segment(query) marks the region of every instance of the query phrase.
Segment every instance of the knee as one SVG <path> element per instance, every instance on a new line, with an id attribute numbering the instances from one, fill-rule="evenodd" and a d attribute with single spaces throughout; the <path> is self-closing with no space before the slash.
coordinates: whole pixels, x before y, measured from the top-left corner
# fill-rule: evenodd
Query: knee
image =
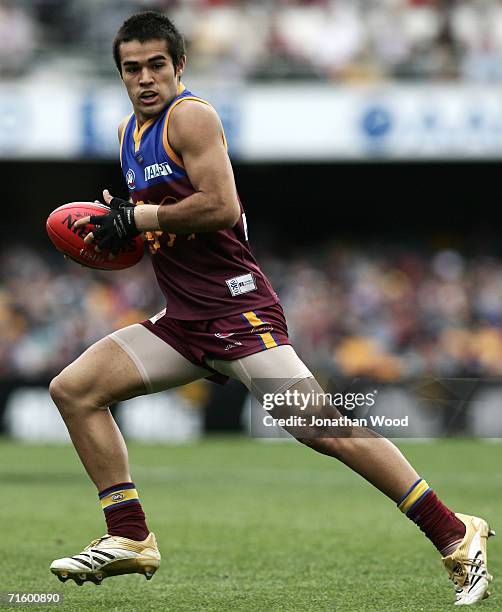
<path id="1" fill-rule="evenodd" d="M 49 385 L 49 392 L 51 397 L 54 402 L 58 407 L 62 406 L 66 402 L 67 396 L 67 392 L 65 383 L 63 378 L 60 374 L 52 379 Z"/>
<path id="2" fill-rule="evenodd" d="M 62 373 L 51 380 L 49 387 L 49 392 L 52 399 L 63 417 L 70 416 L 75 406 L 74 398 L 71 389 L 71 385 L 63 373 Z"/>
<path id="3" fill-rule="evenodd" d="M 78 385 L 71 375 L 67 374 L 63 371 L 51 381 L 49 388 L 49 392 L 61 415 L 65 419 L 73 417 L 87 410 L 91 410 L 95 408 L 94 403 L 83 385 Z"/>

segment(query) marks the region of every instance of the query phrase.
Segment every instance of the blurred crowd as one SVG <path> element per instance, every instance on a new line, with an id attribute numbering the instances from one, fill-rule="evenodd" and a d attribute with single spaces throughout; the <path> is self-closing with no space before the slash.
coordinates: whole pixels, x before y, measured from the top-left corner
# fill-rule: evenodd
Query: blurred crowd
<path id="1" fill-rule="evenodd" d="M 471 81 L 502 81 L 502 0 L 0 0 L 0 72 L 12 76 L 27 74 L 37 69 L 78 70 L 80 74 L 105 74 L 114 71 L 110 49 L 115 32 L 122 21 L 133 12 L 148 9 L 164 10 L 185 33 L 189 54 L 190 75 L 240 80 L 251 79 L 294 79 L 303 78 L 345 81 L 356 80 L 368 81 L 384 79 L 461 79 Z"/>
<path id="2" fill-rule="evenodd" d="M 0 257 L 0 369 L 0 376 L 18 375 L 29 378 L 50 375 L 59 371 L 91 344 L 111 331 L 153 315 L 163 307 L 149 263 L 146 259 L 133 268 L 116 273 L 91 271 L 63 258 L 58 252 L 42 254 L 20 247 L 4 252 Z"/>
<path id="3" fill-rule="evenodd" d="M 280 296 L 286 312 L 292 344 L 313 370 L 348 376 L 368 376 L 385 382 L 426 376 L 460 377 L 465 376 L 501 376 L 502 367 L 502 259 L 491 257 L 464 257 L 456 251 L 444 250 L 433 253 L 416 250 L 389 249 L 359 250 L 338 245 L 322 244 L 322 251 L 305 251 L 294 260 L 269 256 L 259 258 Z M 164 306 L 147 258 L 131 269 L 119 272 L 93 272 L 63 259 L 58 253 L 42 253 L 20 247 L 4 252 L 0 259 L 0 378 L 16 376 L 33 378 L 53 375 L 93 342 L 113 330 L 153 315 Z"/>

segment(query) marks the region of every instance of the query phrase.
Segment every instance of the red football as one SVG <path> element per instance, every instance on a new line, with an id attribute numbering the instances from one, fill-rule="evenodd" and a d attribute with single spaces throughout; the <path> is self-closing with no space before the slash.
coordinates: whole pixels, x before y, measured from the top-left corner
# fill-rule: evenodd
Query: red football
<path id="1" fill-rule="evenodd" d="M 49 216 L 46 223 L 46 228 L 49 236 L 56 248 L 78 263 L 91 268 L 103 270 L 118 270 L 130 267 L 139 262 L 144 252 L 144 245 L 141 235 L 131 240 L 123 248 L 116 257 L 109 259 L 109 251 L 96 252 L 93 245 L 84 245 L 84 238 L 95 227 L 90 224 L 74 229 L 75 222 L 79 219 L 90 215 L 105 214 L 109 209 L 106 205 L 90 202 L 73 202 L 61 206 L 53 211 Z"/>

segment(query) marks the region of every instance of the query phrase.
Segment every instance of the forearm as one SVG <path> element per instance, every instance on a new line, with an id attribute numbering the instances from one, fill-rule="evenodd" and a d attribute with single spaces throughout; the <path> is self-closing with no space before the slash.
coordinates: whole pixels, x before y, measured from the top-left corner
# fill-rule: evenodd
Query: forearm
<path id="1" fill-rule="evenodd" d="M 140 205 L 135 208 L 135 222 L 139 231 L 159 230 L 182 234 L 211 232 L 231 227 L 237 222 L 239 212 L 237 203 L 233 206 L 214 203 L 205 193 L 197 192 L 177 203 L 162 206 L 152 205 Z"/>

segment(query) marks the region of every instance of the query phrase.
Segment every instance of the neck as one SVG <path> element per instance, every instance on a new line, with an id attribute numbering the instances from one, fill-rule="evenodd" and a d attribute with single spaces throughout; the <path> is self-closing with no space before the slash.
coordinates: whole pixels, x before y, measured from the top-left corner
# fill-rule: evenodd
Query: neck
<path id="1" fill-rule="evenodd" d="M 147 122 L 149 118 L 145 118 L 139 115 L 136 115 L 136 124 L 138 129 L 142 129 L 140 128 Z"/>

